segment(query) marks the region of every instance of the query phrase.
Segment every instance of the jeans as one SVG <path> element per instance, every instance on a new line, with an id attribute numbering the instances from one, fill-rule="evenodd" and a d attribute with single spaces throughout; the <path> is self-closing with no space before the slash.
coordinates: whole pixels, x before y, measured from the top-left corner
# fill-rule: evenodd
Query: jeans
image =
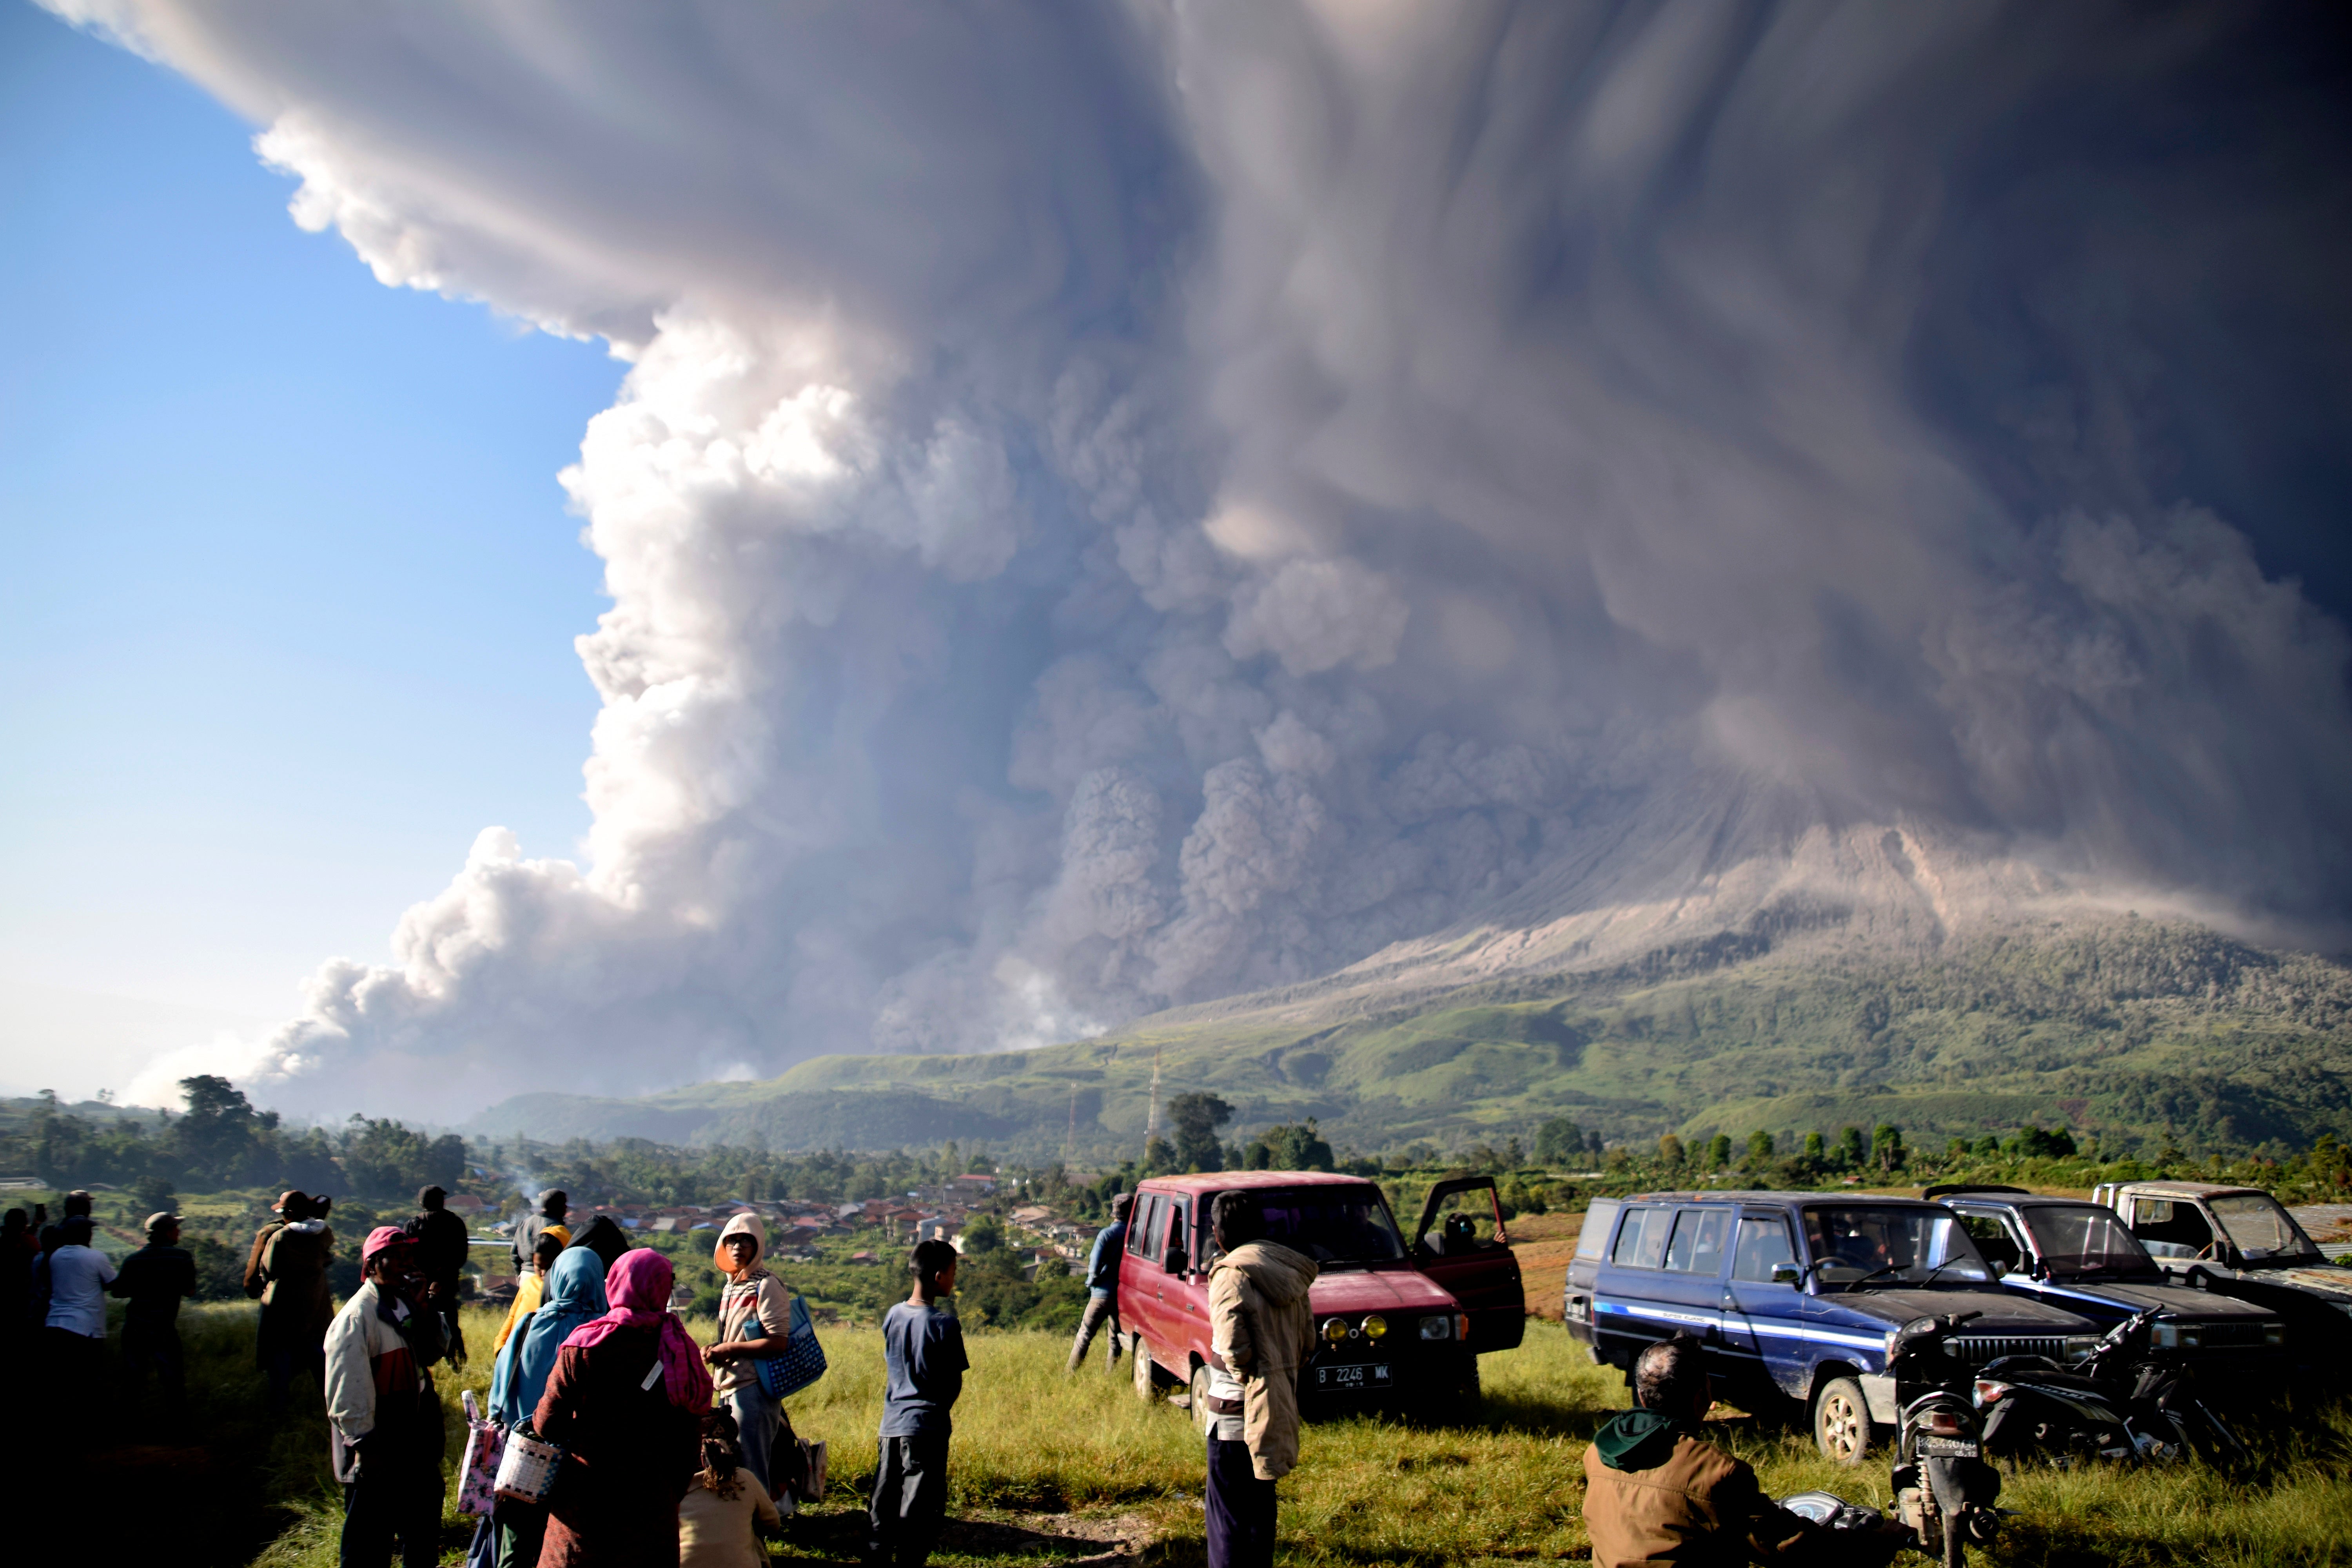
<path id="1" fill-rule="evenodd" d="M 1068 1360 L 1068 1369 L 1074 1372 L 1082 1364 L 1093 1338 L 1106 1321 L 1109 1324 L 1108 1365 L 1115 1368 L 1120 1354 L 1120 1325 L 1118 1313 L 1116 1294 L 1094 1295 L 1090 1293 Z"/>
<path id="2" fill-rule="evenodd" d="M 946 1513 L 948 1433 L 879 1438 L 880 1455 L 870 1511 L 870 1532 L 866 1562 L 872 1568 L 922 1568 L 935 1545 Z"/>
<path id="3" fill-rule="evenodd" d="M 758 1478 L 782 1512 L 792 1513 L 795 1506 L 790 1499 L 779 1496 L 778 1470 L 788 1476 L 794 1466 L 775 1464 L 776 1443 L 782 1419 L 781 1402 L 767 1395 L 755 1378 L 726 1395 L 739 1428 L 739 1442 L 742 1468 Z"/>
<path id="4" fill-rule="evenodd" d="M 1269 1568 L 1273 1559 L 1276 1513 L 1276 1483 L 1255 1477 L 1246 1442 L 1206 1439 L 1206 1505 L 1207 1562 L 1210 1568 Z"/>

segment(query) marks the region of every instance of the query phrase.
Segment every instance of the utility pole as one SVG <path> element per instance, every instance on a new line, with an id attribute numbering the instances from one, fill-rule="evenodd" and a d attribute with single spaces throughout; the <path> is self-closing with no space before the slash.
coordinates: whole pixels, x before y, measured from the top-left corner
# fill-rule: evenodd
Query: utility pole
<path id="1" fill-rule="evenodd" d="M 1076 1081 L 1073 1079 L 1070 1087 L 1068 1122 L 1062 1159 L 1066 1179 L 1068 1173 L 1072 1155 L 1075 1132 L 1075 1111 L 1077 1090 Z"/>
<path id="2" fill-rule="evenodd" d="M 1160 1060 L 1160 1047 L 1155 1047 L 1153 1070 L 1150 1084 L 1145 1149 L 1148 1156 L 1150 1143 L 1156 1138 L 1161 1079 Z"/>

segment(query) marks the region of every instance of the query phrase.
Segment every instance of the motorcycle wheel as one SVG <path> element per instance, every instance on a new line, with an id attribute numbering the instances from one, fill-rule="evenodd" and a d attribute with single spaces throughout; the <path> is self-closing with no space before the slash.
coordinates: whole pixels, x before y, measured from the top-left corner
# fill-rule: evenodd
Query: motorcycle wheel
<path id="1" fill-rule="evenodd" d="M 2191 1450 L 2207 1463 L 2218 1468 L 2233 1469 L 2251 1464 L 2251 1456 L 2242 1443 L 2219 1416 L 2200 1404 L 2194 1406 L 2185 1418 L 2175 1417 Z"/>

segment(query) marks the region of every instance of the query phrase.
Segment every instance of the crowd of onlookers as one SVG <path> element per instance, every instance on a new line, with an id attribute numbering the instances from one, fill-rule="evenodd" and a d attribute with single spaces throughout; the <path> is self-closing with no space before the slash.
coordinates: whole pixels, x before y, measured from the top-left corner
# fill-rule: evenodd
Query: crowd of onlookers
<path id="1" fill-rule="evenodd" d="M 672 1310 L 673 1264 L 600 1215 L 573 1234 L 564 1194 L 553 1192 L 513 1238 L 520 1287 L 497 1336 L 485 1430 L 558 1450 L 552 1485 L 536 1501 L 501 1490 L 478 1519 L 468 1568 L 593 1568 L 599 1564 L 734 1568 L 765 1562 L 757 1531 L 779 1530 L 811 1481 L 812 1447 L 800 1442 L 761 1366 L 814 1331 L 765 1263 L 765 1225 L 756 1214 L 736 1214 L 719 1233 L 712 1261 L 725 1279 L 713 1342 L 698 1345 Z M 405 1226 L 376 1226 L 361 1242 L 361 1286 L 338 1310 L 329 1280 L 335 1246 L 330 1198 L 286 1191 L 247 1251 L 244 1289 L 259 1305 L 255 1355 L 270 1409 L 284 1412 L 306 1381 L 323 1397 L 342 1503 L 341 1563 L 419 1568 L 439 1561 L 450 1444 L 436 1366 L 466 1364 L 457 1304 L 469 1234 L 430 1186 Z M 188 1413 L 177 1313 L 197 1283 L 173 1214 L 151 1215 L 144 1245 L 116 1266 L 96 1247 L 89 1194 L 73 1192 L 53 1223 L 43 1205 L 7 1211 L 0 1241 L 0 1321 L 38 1372 L 36 1396 L 62 1450 L 89 1452 L 125 1439 L 115 1431 L 154 1387 L 163 1423 L 186 1434 Z M 1223 1257 L 1211 1297 L 1217 1351 L 1207 1452 L 1210 1563 L 1220 1568 L 1271 1563 L 1275 1481 L 1297 1457 L 1297 1369 L 1313 1343 L 1305 1299 L 1316 1266 L 1256 1234 L 1255 1209 L 1220 1199 L 1213 1218 Z M 929 1557 L 945 1518 L 951 1415 L 968 1363 L 951 1299 L 960 1257 L 948 1241 L 929 1238 L 911 1249 L 912 1290 L 880 1322 L 887 1381 L 865 1556 L 871 1564 L 920 1565 Z M 1093 1305 L 1070 1359 L 1074 1371 L 1097 1329 L 1108 1326 L 1117 1352 L 1116 1282 L 1124 1207 L 1089 1260 Z M 125 1298 L 119 1399 L 102 1395 L 108 1296 Z"/>

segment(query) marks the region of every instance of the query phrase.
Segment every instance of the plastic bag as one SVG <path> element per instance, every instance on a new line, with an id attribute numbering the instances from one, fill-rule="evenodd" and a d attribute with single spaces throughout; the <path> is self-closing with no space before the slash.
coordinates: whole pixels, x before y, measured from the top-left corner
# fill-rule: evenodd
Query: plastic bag
<path id="1" fill-rule="evenodd" d="M 462 1400 L 468 1429 L 467 1440 L 461 1464 L 457 1509 L 461 1514 L 487 1518 L 495 1507 L 499 1465 L 508 1436 L 503 1427 L 481 1415 L 472 1389 L 463 1390 Z"/>

